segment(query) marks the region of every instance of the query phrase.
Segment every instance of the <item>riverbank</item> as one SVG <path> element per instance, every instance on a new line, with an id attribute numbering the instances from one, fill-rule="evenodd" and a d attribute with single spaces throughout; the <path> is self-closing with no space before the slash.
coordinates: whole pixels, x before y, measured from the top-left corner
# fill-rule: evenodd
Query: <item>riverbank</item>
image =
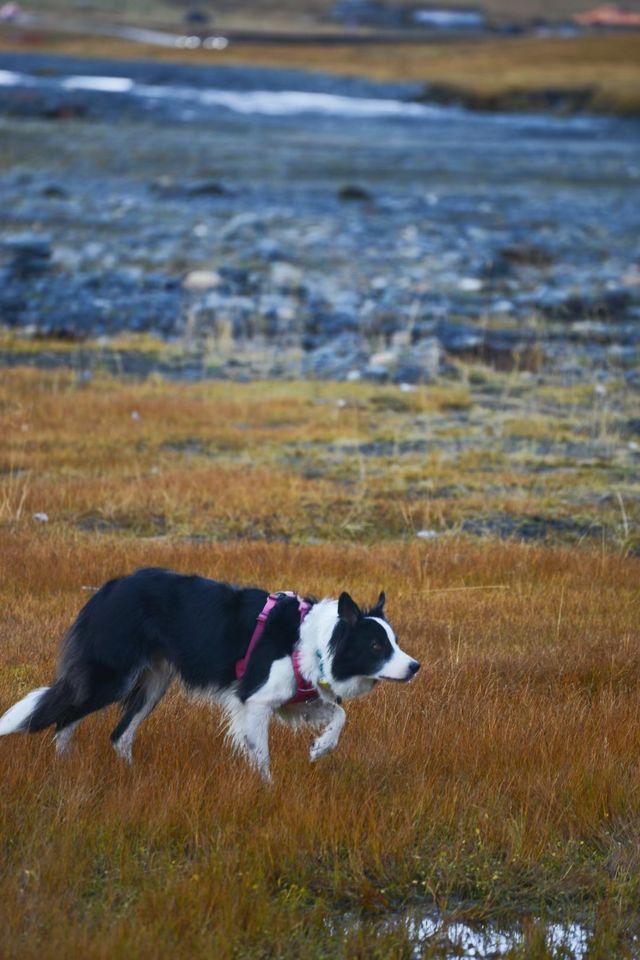
<path id="1" fill-rule="evenodd" d="M 103 61 L 6 53 L 0 60 L 0 122 L 5 148 L 0 164 L 0 201 L 5 215 L 0 241 L 0 317 L 15 335 L 83 341 L 133 332 L 179 341 L 184 351 L 248 376 L 372 381 L 414 385 L 456 373 L 451 363 L 484 363 L 495 369 L 544 372 L 572 383 L 637 385 L 640 307 L 637 124 L 630 120 L 478 114 L 415 102 L 415 87 L 302 72 L 239 67 L 206 68 L 142 61 Z"/>
<path id="2" fill-rule="evenodd" d="M 167 48 L 94 36 L 70 36 L 63 34 L 6 27 L 0 27 L 0 52 L 38 52 L 83 57 L 125 59 L 154 59 L 159 62 L 209 66 L 218 65 L 266 66 L 281 69 L 301 69 L 347 76 L 358 76 L 378 81 L 416 84 L 427 102 L 459 103 L 471 109 L 504 111 L 521 110 L 567 114 L 588 111 L 629 116 L 640 116 L 640 32 L 569 37 L 484 38 L 480 40 L 398 44 L 292 44 L 233 42 L 224 50 L 190 50 Z"/>

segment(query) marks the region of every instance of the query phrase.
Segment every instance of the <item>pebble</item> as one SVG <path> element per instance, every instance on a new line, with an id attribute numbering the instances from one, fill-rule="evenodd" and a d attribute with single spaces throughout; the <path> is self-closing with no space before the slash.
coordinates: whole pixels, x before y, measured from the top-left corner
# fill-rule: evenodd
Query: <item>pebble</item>
<path id="1" fill-rule="evenodd" d="M 221 282 L 220 274 L 215 271 L 196 270 L 188 272 L 181 285 L 187 290 L 194 291 L 205 291 L 219 286 Z"/>
<path id="2" fill-rule="evenodd" d="M 465 277 L 460 279 L 458 286 L 459 290 L 463 292 L 476 292 L 481 290 L 483 286 L 481 279 L 470 277 Z"/>

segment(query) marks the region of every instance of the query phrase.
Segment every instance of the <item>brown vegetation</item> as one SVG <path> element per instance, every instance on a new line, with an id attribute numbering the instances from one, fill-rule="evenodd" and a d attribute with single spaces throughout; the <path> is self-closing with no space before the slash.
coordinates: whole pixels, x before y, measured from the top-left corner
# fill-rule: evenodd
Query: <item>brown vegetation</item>
<path id="1" fill-rule="evenodd" d="M 592 386 L 576 387 L 534 382 L 530 375 L 461 367 L 461 381 L 420 388 L 410 393 L 369 384 L 280 383 L 168 385 L 159 378 L 142 383 L 120 383 L 98 374 L 90 383 L 63 370 L 47 374 L 23 368 L 4 373 L 0 391 L 4 443 L 0 453 L 0 524 L 30 524 L 32 514 L 44 511 L 55 529 L 216 538 L 377 541 L 390 538 L 412 538 L 424 528 L 442 536 L 468 529 L 524 538 L 575 541 L 589 539 L 624 552 L 637 550 L 640 495 L 633 428 L 634 395 L 621 382 L 603 395 Z"/>
<path id="2" fill-rule="evenodd" d="M 607 112 L 631 113 L 640 111 L 640 37 L 639 33 L 571 38 L 542 38 L 534 37 L 431 44 L 310 47 L 242 46 L 233 44 L 221 54 L 220 62 L 283 65 L 351 75 L 361 75 L 384 81 L 406 81 L 446 87 L 452 99 L 457 93 L 463 101 L 479 107 L 509 109 L 518 93 L 530 95 L 532 108 L 536 108 L 534 94 L 544 91 L 590 92 L 582 106 Z M 524 97 L 520 107 L 528 107 Z"/>
<path id="3" fill-rule="evenodd" d="M 531 546 L 461 538 L 381 542 L 384 526 L 366 532 L 371 546 L 350 544 L 349 511 L 357 523 L 376 502 L 367 487 L 345 486 L 337 499 L 338 477 L 301 477 L 290 454 L 308 442 L 366 438 L 417 406 L 424 415 L 473 402 L 459 387 L 426 388 L 416 396 L 362 386 L 124 384 L 103 378 L 79 386 L 66 373 L 3 372 L 0 400 L 0 710 L 52 676 L 58 640 L 94 585 L 141 565 L 156 564 L 242 582 L 334 595 L 345 586 L 365 602 L 386 589 L 390 616 L 405 647 L 423 661 L 423 671 L 409 688 L 379 687 L 369 699 L 348 705 L 349 720 L 338 751 L 315 767 L 307 762 L 308 735 L 276 730 L 273 743 L 274 789 L 268 790 L 229 751 L 208 708 L 170 695 L 140 731 L 133 770 L 123 767 L 107 741 L 112 715 L 88 718 L 67 758 L 56 760 L 48 734 L 0 740 L 3 797 L 0 806 L 0 955 L 8 958 L 100 957 L 409 957 L 406 933 L 377 926 L 375 919 L 407 903 L 432 902 L 479 918 L 545 910 L 594 922 L 593 956 L 622 956 L 640 893 L 639 560 L 605 548 Z M 337 543 L 281 543 L 285 531 L 294 539 L 331 536 Z M 372 918 L 361 928 L 343 929 L 343 913 Z M 427 479 L 432 460 L 411 469 Z M 548 956 L 540 941 L 525 956 Z M 48 511 L 49 523 L 32 519 L 35 511 Z M 423 956 L 441 956 L 434 942 Z"/>

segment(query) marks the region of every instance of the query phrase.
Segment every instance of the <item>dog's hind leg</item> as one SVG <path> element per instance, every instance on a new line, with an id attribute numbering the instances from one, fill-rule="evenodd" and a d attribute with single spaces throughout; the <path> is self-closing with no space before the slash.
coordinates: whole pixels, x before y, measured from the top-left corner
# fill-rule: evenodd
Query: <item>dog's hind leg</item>
<path id="1" fill-rule="evenodd" d="M 75 730 L 80 722 L 80 719 L 64 725 L 58 724 L 56 728 L 56 733 L 54 738 L 56 753 L 61 756 L 67 748 L 71 740 Z"/>
<path id="2" fill-rule="evenodd" d="M 89 714 L 111 704 L 122 696 L 124 683 L 121 677 L 90 664 L 81 664 L 71 671 L 67 670 L 49 687 L 33 691 L 8 711 L 0 720 L 0 734 L 19 732 L 35 733 L 55 724 L 56 728 L 56 746 L 58 753 L 63 752 L 80 720 Z"/>
<path id="3" fill-rule="evenodd" d="M 111 734 L 111 740 L 115 750 L 127 763 L 132 763 L 132 746 L 135 733 L 142 722 L 155 708 L 165 693 L 171 681 L 173 675 L 171 667 L 166 662 L 162 662 L 144 671 L 127 697 L 123 702 L 123 716 Z"/>
<path id="4" fill-rule="evenodd" d="M 311 761 L 315 761 L 334 749 L 337 745 L 346 720 L 346 711 L 337 703 L 333 705 L 333 716 L 322 732 L 314 741 L 310 749 L 310 757 Z"/>

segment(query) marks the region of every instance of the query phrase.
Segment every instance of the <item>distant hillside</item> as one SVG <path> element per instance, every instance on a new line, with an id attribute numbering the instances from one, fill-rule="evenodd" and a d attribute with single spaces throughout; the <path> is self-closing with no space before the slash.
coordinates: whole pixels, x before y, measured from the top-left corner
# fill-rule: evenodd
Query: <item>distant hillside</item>
<path id="1" fill-rule="evenodd" d="M 281 26 L 286 22 L 297 27 L 330 20 L 330 12 L 336 5 L 336 0 L 249 0 L 243 4 L 227 0 L 216 2 L 209 0 L 129 0 L 125 5 L 118 0 L 39 0 L 32 8 L 27 2 L 24 8 L 52 12 L 111 16 L 120 20 L 173 24 L 183 21 L 187 11 L 200 11 L 208 15 L 212 22 L 235 24 L 263 22 L 267 26 L 271 23 Z M 597 3 L 583 0 L 487 0 L 483 3 L 461 0 L 439 0 L 431 3 L 425 2 L 423 7 L 455 8 L 475 6 L 484 9 L 489 19 L 496 23 L 525 21 L 540 18 L 552 21 L 564 20 L 574 14 L 593 8 Z M 417 0 L 408 3 L 403 0 L 383 0 L 386 6 L 421 6 Z M 628 0 L 622 6 L 640 12 L 640 0 Z"/>

